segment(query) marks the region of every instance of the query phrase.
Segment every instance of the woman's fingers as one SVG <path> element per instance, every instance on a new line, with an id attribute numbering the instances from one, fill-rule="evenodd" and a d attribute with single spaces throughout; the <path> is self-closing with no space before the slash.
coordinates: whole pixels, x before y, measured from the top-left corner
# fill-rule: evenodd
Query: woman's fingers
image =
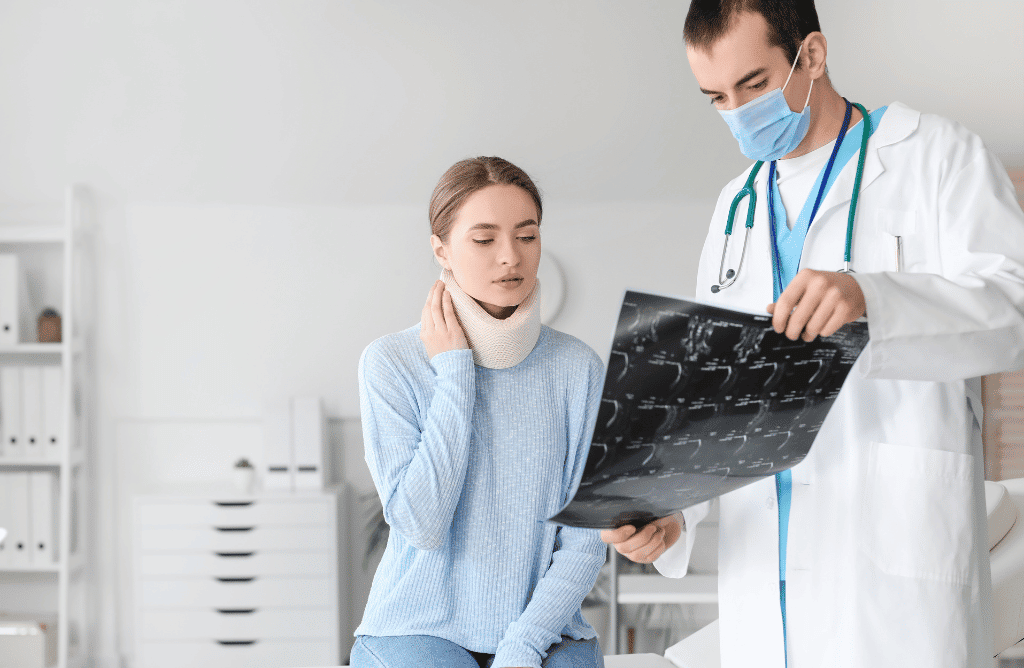
<path id="1" fill-rule="evenodd" d="M 463 330 L 455 312 L 450 292 L 445 288 L 443 296 L 443 311 L 448 331 L 456 345 L 463 347 L 468 346 L 467 341 Z"/>
<path id="2" fill-rule="evenodd" d="M 431 310 L 435 328 L 441 333 L 447 332 L 447 328 L 444 316 L 442 304 L 442 298 L 445 288 L 443 282 L 436 281 L 431 298 Z"/>
<path id="3" fill-rule="evenodd" d="M 420 337 L 424 344 L 429 360 L 439 353 L 452 350 L 469 348 L 468 341 L 456 315 L 450 294 L 443 282 L 439 280 L 430 289 L 422 314 Z"/>

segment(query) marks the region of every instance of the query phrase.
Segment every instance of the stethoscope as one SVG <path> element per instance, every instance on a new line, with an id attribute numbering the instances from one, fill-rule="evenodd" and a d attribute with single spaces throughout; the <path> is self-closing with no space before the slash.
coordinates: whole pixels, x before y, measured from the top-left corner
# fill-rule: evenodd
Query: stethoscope
<path id="1" fill-rule="evenodd" d="M 738 278 L 743 265 L 748 241 L 753 226 L 756 203 L 754 180 L 764 162 L 758 160 L 752 168 L 743 187 L 732 200 L 725 230 L 725 241 L 719 273 L 719 284 L 711 286 L 711 291 L 715 293 L 734 284 Z M 851 202 L 848 217 L 843 268 L 837 271 L 841 273 L 853 273 L 852 264 L 852 245 L 854 224 L 866 154 L 866 147 L 871 134 L 871 121 L 867 111 L 861 104 L 846 102 L 846 111 L 844 121 L 822 178 L 808 225 L 812 223 L 821 201 L 831 171 L 848 126 L 854 106 L 861 112 L 864 124 Z M 732 232 L 736 210 L 745 196 L 750 198 L 745 225 L 746 229 L 739 264 L 735 270 L 729 269 L 724 273 L 729 242 Z M 767 189 L 769 198 L 769 217 L 772 228 L 771 232 L 774 239 L 775 229 L 772 182 L 775 176 L 775 163 L 773 160 L 769 168 L 769 180 Z M 776 277 L 780 276 L 778 250 L 773 243 L 773 269 Z"/>

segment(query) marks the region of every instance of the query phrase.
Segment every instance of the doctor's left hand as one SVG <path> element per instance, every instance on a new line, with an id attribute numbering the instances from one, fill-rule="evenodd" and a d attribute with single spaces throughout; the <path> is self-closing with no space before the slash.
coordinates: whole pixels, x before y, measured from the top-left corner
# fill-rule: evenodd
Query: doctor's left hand
<path id="1" fill-rule="evenodd" d="M 676 513 L 650 523 L 639 531 L 633 526 L 628 524 L 614 530 L 604 530 L 599 534 L 603 542 L 611 544 L 617 552 L 637 563 L 651 563 L 658 558 L 680 538 L 682 530 Z"/>
<path id="2" fill-rule="evenodd" d="M 829 336 L 835 333 L 840 327 L 866 314 L 866 305 L 864 295 L 855 279 L 847 273 L 803 269 L 799 271 L 774 304 L 768 305 L 767 309 L 773 316 L 772 323 L 776 333 L 784 333 L 791 341 L 800 338 L 808 342 L 819 336 Z"/>

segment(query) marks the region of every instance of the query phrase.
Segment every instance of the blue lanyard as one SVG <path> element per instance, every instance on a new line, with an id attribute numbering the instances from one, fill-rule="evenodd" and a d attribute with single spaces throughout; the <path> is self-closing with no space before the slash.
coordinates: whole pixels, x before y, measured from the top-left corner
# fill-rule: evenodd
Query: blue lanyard
<path id="1" fill-rule="evenodd" d="M 777 300 L 786 286 L 782 285 L 782 261 L 777 239 L 778 233 L 777 224 L 775 216 L 774 185 L 776 180 L 776 161 L 771 161 L 769 168 L 767 187 L 770 233 L 773 269 L 774 289 L 774 299 Z M 809 228 L 813 222 L 820 205 L 829 182 L 829 178 L 847 130 L 851 118 L 853 105 L 844 98 L 846 105 L 844 120 L 822 177 L 807 226 Z"/>

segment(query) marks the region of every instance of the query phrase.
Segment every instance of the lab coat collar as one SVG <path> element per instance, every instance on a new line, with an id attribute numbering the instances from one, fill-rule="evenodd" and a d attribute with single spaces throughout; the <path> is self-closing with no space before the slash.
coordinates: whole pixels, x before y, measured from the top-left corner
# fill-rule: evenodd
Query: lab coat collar
<path id="1" fill-rule="evenodd" d="M 878 152 L 883 148 L 897 143 L 907 138 L 917 129 L 920 118 L 920 112 L 911 109 L 899 102 L 893 102 L 886 110 L 878 127 L 869 139 L 861 185 L 862 192 L 886 170 Z M 859 154 L 855 154 L 846 164 L 824 198 L 820 207 L 817 219 L 823 219 L 833 208 L 845 205 L 851 201 L 856 174 Z"/>
<path id="2" fill-rule="evenodd" d="M 888 107 L 878 127 L 869 140 L 861 186 L 862 190 L 866 189 L 874 180 L 884 172 L 884 166 L 878 155 L 879 149 L 902 141 L 908 137 L 918 128 L 921 113 L 899 102 L 893 102 Z M 843 168 L 821 203 L 816 220 L 824 218 L 829 211 L 850 201 L 857 168 L 856 154 Z M 765 165 L 755 178 L 757 192 L 763 193 L 769 171 Z M 746 170 L 741 178 L 740 183 L 748 176 L 751 167 Z"/>

